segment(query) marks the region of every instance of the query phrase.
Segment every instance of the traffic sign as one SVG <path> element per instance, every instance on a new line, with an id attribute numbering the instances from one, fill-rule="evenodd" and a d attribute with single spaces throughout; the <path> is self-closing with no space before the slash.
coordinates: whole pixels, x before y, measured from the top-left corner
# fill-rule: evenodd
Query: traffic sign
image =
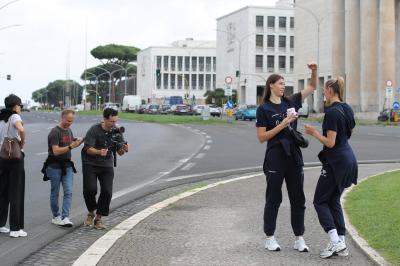
<path id="1" fill-rule="evenodd" d="M 230 101 L 227 101 L 225 105 L 226 109 L 232 109 L 234 104 L 233 103 L 233 102 L 229 100 Z"/>
<path id="2" fill-rule="evenodd" d="M 393 92 L 393 88 L 391 87 L 386 87 L 386 98 L 392 98 Z"/>
<path id="3" fill-rule="evenodd" d="M 393 105 L 393 109 L 397 110 L 400 109 L 400 103 L 398 102 L 394 102 Z"/>
<path id="4" fill-rule="evenodd" d="M 224 91 L 225 96 L 232 96 L 232 90 L 231 86 L 226 86 L 225 89 L 225 93 Z"/>
<path id="5" fill-rule="evenodd" d="M 227 84 L 231 84 L 232 82 L 232 77 L 230 76 L 226 76 L 225 79 L 225 83 Z"/>
<path id="6" fill-rule="evenodd" d="M 387 88 L 388 87 L 392 87 L 393 84 L 391 80 L 387 80 L 386 83 Z"/>

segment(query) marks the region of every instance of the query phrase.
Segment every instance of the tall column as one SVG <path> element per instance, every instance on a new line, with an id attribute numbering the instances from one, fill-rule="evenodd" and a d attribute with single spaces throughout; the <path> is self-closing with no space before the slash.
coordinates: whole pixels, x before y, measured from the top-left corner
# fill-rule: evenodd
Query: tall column
<path id="1" fill-rule="evenodd" d="M 345 77 L 346 83 L 345 98 L 347 103 L 352 107 L 355 112 L 361 112 L 360 103 L 360 0 L 345 0 L 345 23 L 346 27 L 345 32 L 345 52 L 346 56 L 345 65 Z"/>
<path id="2" fill-rule="evenodd" d="M 395 15 L 395 0 L 380 0 L 379 3 L 379 65 L 378 69 L 379 73 L 378 86 L 377 86 L 379 94 L 378 110 L 383 108 L 384 100 L 390 108 L 393 102 L 393 98 L 385 100 L 386 97 L 384 89 L 387 80 L 391 80 L 394 84 L 396 80 L 396 54 L 395 50 L 396 46 Z M 393 86 L 395 89 L 395 84 Z"/>
<path id="3" fill-rule="evenodd" d="M 360 48 L 361 71 L 360 75 L 361 83 L 361 111 L 364 112 L 372 111 L 374 112 L 378 111 L 377 98 L 378 100 L 377 81 L 377 70 L 378 58 L 377 54 L 378 50 L 378 4 L 377 0 L 360 0 Z"/>
<path id="4" fill-rule="evenodd" d="M 344 14 L 345 6 L 345 0 L 331 0 L 332 6 L 331 14 L 332 28 L 332 73 L 333 77 L 340 76 L 344 76 L 345 72 L 345 12 Z"/>

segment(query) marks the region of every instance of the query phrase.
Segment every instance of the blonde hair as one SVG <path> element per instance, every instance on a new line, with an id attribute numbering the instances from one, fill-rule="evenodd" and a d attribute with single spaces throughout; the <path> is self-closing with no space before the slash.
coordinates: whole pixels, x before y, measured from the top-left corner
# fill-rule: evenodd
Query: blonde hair
<path id="1" fill-rule="evenodd" d="M 326 87 L 328 87 L 332 88 L 334 94 L 338 95 L 340 101 L 343 101 L 344 95 L 344 90 L 345 82 L 343 77 L 339 76 L 336 78 L 335 78 L 328 80 L 325 84 Z"/>

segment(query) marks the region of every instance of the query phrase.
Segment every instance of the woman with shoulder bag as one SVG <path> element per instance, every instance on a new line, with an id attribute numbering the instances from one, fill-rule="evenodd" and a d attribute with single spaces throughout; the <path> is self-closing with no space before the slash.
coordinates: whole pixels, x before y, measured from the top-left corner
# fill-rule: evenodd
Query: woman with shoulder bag
<path id="1" fill-rule="evenodd" d="M 282 199 L 282 188 L 283 180 L 285 180 L 291 205 L 291 223 L 294 234 L 296 237 L 294 249 L 303 252 L 308 252 L 309 249 L 305 242 L 303 235 L 305 230 L 304 226 L 305 198 L 303 186 L 304 179 L 302 154 L 300 150 L 300 144 L 294 139 L 291 130 L 296 130 L 297 126 L 297 111 L 302 105 L 303 100 L 314 92 L 317 77 L 316 75 L 317 65 L 311 62 L 308 66 L 311 71 L 311 86 L 287 98 L 284 95 L 285 85 L 283 77 L 276 74 L 270 75 L 266 82 L 263 103 L 258 107 L 256 115 L 257 119 L 256 125 L 257 129 L 257 135 L 260 143 L 268 142 L 264 160 L 263 167 L 267 182 L 265 207 L 264 210 L 264 231 L 267 237 L 265 248 L 270 251 L 279 251 L 280 247 L 274 236 L 278 212 Z"/>
<path id="2" fill-rule="evenodd" d="M 343 102 L 344 86 L 344 79 L 341 77 L 327 81 L 324 88 L 324 94 L 326 101 L 325 115 L 322 126 L 322 134 L 317 131 L 313 126 L 305 125 L 305 132 L 314 137 L 324 146 L 318 156 L 322 164 L 322 170 L 316 188 L 314 198 L 314 204 L 320 223 L 324 230 L 328 235 L 330 240 L 326 249 L 321 252 L 320 258 L 328 258 L 334 255 L 347 256 L 348 253 L 345 242 L 345 235 L 346 229 L 340 200 L 343 190 L 348 187 L 353 183 L 357 184 L 358 168 L 356 159 L 352 149 L 348 142 L 349 139 L 355 126 L 354 113 L 350 106 Z"/>
<path id="3" fill-rule="evenodd" d="M 10 233 L 10 237 L 25 237 L 28 235 L 24 230 L 24 204 L 25 182 L 24 157 L 23 150 L 25 142 L 25 132 L 20 114 L 23 106 L 21 100 L 18 96 L 12 94 L 4 99 L 6 108 L 1 110 L 0 115 L 0 233 Z M 9 221 L 10 229 L 5 227 L 8 216 L 8 209 L 10 213 Z"/>

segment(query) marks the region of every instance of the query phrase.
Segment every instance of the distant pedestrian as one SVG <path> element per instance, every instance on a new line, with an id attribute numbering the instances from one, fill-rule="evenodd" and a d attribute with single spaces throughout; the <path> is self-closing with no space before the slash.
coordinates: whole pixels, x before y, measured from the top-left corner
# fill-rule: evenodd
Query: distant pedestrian
<path id="1" fill-rule="evenodd" d="M 327 81 L 324 88 L 324 94 L 327 106 L 326 105 L 325 114 L 322 126 L 322 134 L 317 131 L 312 125 L 305 125 L 305 129 L 306 133 L 316 138 L 319 142 L 323 144 L 323 148 L 318 156 L 322 164 L 322 170 L 316 188 L 314 198 L 314 205 L 317 212 L 320 223 L 326 233 L 328 233 L 330 241 L 326 249 L 321 252 L 320 256 L 323 258 L 328 258 L 336 254 L 340 256 L 347 256 L 348 252 L 345 242 L 345 237 L 346 229 L 340 200 L 343 190 L 348 187 L 353 183 L 357 184 L 358 170 L 357 161 L 348 140 L 351 136 L 355 126 L 354 113 L 350 106 L 343 102 L 344 86 L 344 79 L 341 77 Z"/>
<path id="2" fill-rule="evenodd" d="M 304 179 L 302 154 L 300 148 L 295 142 L 290 130 L 297 128 L 297 111 L 302 105 L 303 100 L 314 92 L 316 81 L 316 75 L 317 65 L 311 62 L 308 66 L 311 70 L 311 86 L 289 97 L 284 97 L 285 85 L 284 78 L 276 74 L 270 75 L 266 82 L 263 103 L 258 107 L 256 118 L 257 135 L 260 143 L 268 142 L 264 160 L 263 169 L 266 176 L 267 185 L 266 192 L 266 198 L 264 212 L 264 231 L 267 237 L 265 248 L 270 251 L 278 251 L 281 249 L 274 236 L 279 207 L 282 201 L 282 188 L 283 180 L 285 180 L 291 205 L 291 223 L 295 238 L 294 249 L 303 252 L 308 252 L 309 249 L 305 242 L 303 236 L 305 229 L 304 225 L 305 199 L 303 184 Z"/>
<path id="3" fill-rule="evenodd" d="M 20 237 L 25 237 L 28 235 L 24 230 L 24 207 L 25 185 L 24 155 L 23 150 L 26 139 L 26 135 L 21 116 L 20 116 L 23 106 L 20 98 L 14 94 L 10 94 L 4 101 L 6 108 L 1 110 L 0 115 L 0 147 L 7 144 L 3 141 L 6 137 L 18 140 L 22 153 L 22 158 L 11 160 L 0 158 L 0 233 L 9 233 L 11 237 L 15 238 Z M 5 227 L 8 216 L 8 209 L 10 216 L 9 221 L 10 229 Z"/>
<path id="4" fill-rule="evenodd" d="M 70 127 L 74 121 L 75 113 L 73 110 L 65 110 L 61 112 L 61 118 L 59 124 L 52 129 L 48 135 L 48 156 L 42 170 L 45 175 L 44 180 L 49 179 L 51 187 L 50 198 L 50 205 L 52 213 L 52 218 L 51 222 L 56 225 L 67 227 L 72 227 L 73 225 L 69 218 L 72 199 L 73 181 L 73 173 L 76 173 L 74 164 L 71 160 L 71 150 L 77 147 L 82 143 L 82 139 L 75 139 Z M 63 188 L 63 199 L 62 212 L 59 211 L 59 192 L 61 184 Z"/>

